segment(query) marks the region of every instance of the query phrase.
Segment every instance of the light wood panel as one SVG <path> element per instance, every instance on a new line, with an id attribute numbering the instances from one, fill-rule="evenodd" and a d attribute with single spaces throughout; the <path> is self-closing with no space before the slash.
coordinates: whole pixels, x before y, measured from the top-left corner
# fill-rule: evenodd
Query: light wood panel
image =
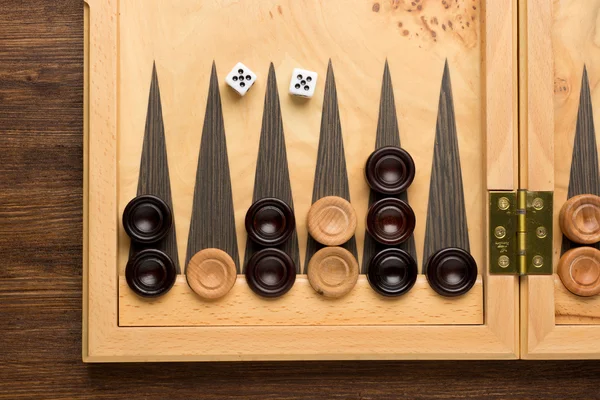
<path id="1" fill-rule="evenodd" d="M 553 68 L 552 49 L 552 3 L 548 0 L 525 0 L 520 3 L 520 16 L 522 23 L 522 28 L 519 37 L 523 53 L 519 63 L 520 82 L 520 120 L 519 136 L 522 153 L 520 162 L 522 173 L 519 188 L 540 191 L 554 191 L 554 176 L 552 167 L 554 163 L 554 141 L 550 139 L 554 126 L 554 114 L 548 111 L 553 109 L 553 87 L 552 80 Z"/>

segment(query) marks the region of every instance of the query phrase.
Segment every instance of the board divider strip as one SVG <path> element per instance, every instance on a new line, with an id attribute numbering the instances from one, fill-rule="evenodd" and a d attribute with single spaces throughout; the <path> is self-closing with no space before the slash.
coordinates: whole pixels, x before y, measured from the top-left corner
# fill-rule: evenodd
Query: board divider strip
<path id="1" fill-rule="evenodd" d="M 216 66 L 213 61 L 212 67 L 197 168 L 194 191 L 192 213 L 188 238 L 185 266 L 198 251 L 210 248 L 221 249 L 231 256 L 236 266 L 236 271 L 240 271 L 239 253 L 237 241 L 231 181 L 223 116 Z"/>
<path id="2" fill-rule="evenodd" d="M 140 298 L 127 289 L 127 284 L 124 277 L 120 277 L 119 306 L 119 325 L 123 327 L 144 326 L 336 326 L 378 325 L 382 326 L 405 325 L 483 325 L 483 276 L 478 276 L 476 284 L 470 292 L 451 301 L 436 294 L 430 287 L 424 275 L 419 275 L 416 283 L 410 292 L 400 297 L 391 299 L 379 295 L 371 289 L 366 276 L 360 274 L 357 284 L 349 294 L 339 299 L 327 299 L 314 291 L 306 275 L 297 275 L 295 284 L 286 295 L 276 299 L 268 299 L 255 295 L 248 285 L 243 275 L 239 275 L 231 291 L 223 298 L 212 301 L 198 301 L 198 297 L 189 287 L 184 276 L 179 276 L 173 288 L 166 295 L 152 300 Z"/>

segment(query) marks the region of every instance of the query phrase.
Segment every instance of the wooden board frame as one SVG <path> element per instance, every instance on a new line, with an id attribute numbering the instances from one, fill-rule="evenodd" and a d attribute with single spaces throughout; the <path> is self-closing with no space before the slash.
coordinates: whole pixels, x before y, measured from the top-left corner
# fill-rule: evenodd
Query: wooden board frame
<path id="1" fill-rule="evenodd" d="M 557 210 L 567 199 L 555 190 L 559 182 L 555 182 L 555 169 L 566 155 L 564 148 L 554 148 L 555 132 L 568 122 L 570 131 L 569 138 L 574 136 L 576 115 L 583 64 L 572 63 L 566 55 L 565 67 L 554 66 L 554 60 L 557 55 L 555 36 L 555 8 L 584 10 L 583 5 L 570 1 L 558 3 L 549 0 L 537 1 L 521 1 L 520 17 L 522 61 L 527 68 L 521 68 L 521 136 L 522 154 L 527 157 L 521 159 L 522 167 L 521 186 L 531 190 L 544 190 L 555 191 L 555 230 L 554 253 L 554 271 L 560 256 L 560 234 Z M 551 276 L 531 276 L 521 278 L 521 356 L 527 359 L 600 359 L 600 324 L 587 324 L 580 320 L 597 315 L 597 298 L 582 298 L 567 292 L 556 273 Z M 558 102 L 552 103 L 568 85 L 573 87 L 567 94 L 573 98 L 572 119 L 558 118 L 555 122 L 553 110 L 558 110 Z M 567 309 L 576 310 L 580 321 L 559 315 Z M 567 81 L 561 80 L 565 68 L 571 68 L 573 72 Z M 578 33 L 584 26 L 577 17 L 571 22 L 578 25 Z M 577 58 L 585 58 L 582 51 Z M 562 171 L 567 176 L 569 171 Z"/>
<path id="2" fill-rule="evenodd" d="M 86 0 L 86 31 L 85 130 L 83 317 L 83 358 L 85 362 L 149 361 L 282 360 L 341 359 L 513 359 L 519 357 L 518 305 L 519 291 L 518 278 L 511 276 L 492 276 L 487 273 L 487 265 L 483 266 L 485 321 L 480 325 L 307 326 L 119 327 L 118 322 L 117 223 L 117 182 L 118 16 L 119 0 Z M 516 190 L 516 184 L 516 50 L 516 0 L 507 2 L 486 1 L 482 16 L 482 85 L 485 99 L 482 131 L 487 132 L 487 190 Z"/>

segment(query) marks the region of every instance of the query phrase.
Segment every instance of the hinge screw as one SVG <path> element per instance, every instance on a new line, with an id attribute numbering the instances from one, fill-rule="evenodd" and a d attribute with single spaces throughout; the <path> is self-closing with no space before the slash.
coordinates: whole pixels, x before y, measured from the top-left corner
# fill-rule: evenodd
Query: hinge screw
<path id="1" fill-rule="evenodd" d="M 498 201 L 498 206 L 500 210 L 506 210 L 509 208 L 510 204 L 509 200 L 505 197 L 501 197 Z"/>
<path id="2" fill-rule="evenodd" d="M 541 226 L 536 229 L 536 236 L 541 239 L 541 238 L 545 238 L 547 235 L 547 231 L 545 227 Z"/>
<path id="3" fill-rule="evenodd" d="M 543 258 L 544 257 L 538 255 L 534 256 L 532 261 L 534 267 L 539 268 L 543 266 Z"/>
<path id="4" fill-rule="evenodd" d="M 503 255 L 499 257 L 498 261 L 498 265 L 502 268 L 506 268 L 509 266 L 510 262 L 509 256 Z"/>
<path id="5" fill-rule="evenodd" d="M 501 239 L 505 237 L 506 235 L 506 229 L 502 226 L 497 226 L 494 231 L 494 234 L 496 238 Z"/>
<path id="6" fill-rule="evenodd" d="M 544 203 L 542 199 L 538 197 L 534 199 L 532 205 L 534 209 L 539 211 L 539 210 L 543 209 L 544 205 Z"/>

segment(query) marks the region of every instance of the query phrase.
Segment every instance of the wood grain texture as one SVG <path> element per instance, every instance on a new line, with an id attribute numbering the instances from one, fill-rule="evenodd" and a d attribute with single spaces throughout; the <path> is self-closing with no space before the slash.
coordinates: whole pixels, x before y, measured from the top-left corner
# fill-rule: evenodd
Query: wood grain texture
<path id="1" fill-rule="evenodd" d="M 359 271 L 358 261 L 354 257 L 349 251 L 341 247 L 325 247 L 317 252 L 310 260 L 307 277 L 311 285 L 316 292 L 328 298 L 338 298 L 343 296 L 350 292 L 354 287 L 358 279 Z"/>
<path id="2" fill-rule="evenodd" d="M 253 202 L 263 198 L 272 197 L 277 198 L 285 202 L 294 210 L 288 167 L 287 154 L 276 76 L 274 66 L 270 63 L 264 104 L 262 124 L 254 184 Z M 290 238 L 284 243 L 275 247 L 289 254 L 295 264 L 297 273 L 300 273 L 300 261 L 297 232 L 295 228 Z M 252 255 L 263 247 L 247 239 L 244 261 L 244 266 Z"/>
<path id="3" fill-rule="evenodd" d="M 370 400 L 404 397 L 414 399 L 434 399 L 598 398 L 597 376 L 600 372 L 600 363 L 593 361 L 545 362 L 435 361 L 215 363 L 208 364 L 170 363 L 167 368 L 162 363 L 93 365 L 81 363 L 81 311 L 82 151 L 82 110 L 83 79 L 82 2 L 67 0 L 31 0 L 27 2 L 0 2 L 0 99 L 0 150 L 2 154 L 0 188 L 0 250 L 4 263 L 0 271 L 0 316 L 0 343 L 3 349 L 0 359 L 0 398 L 12 400 L 36 399 L 59 400 L 112 400 L 122 398 L 154 400 L 199 398 L 217 400 L 244 397 L 250 400 L 280 399 L 315 400 L 315 381 L 321 397 Z M 54 229 L 42 229 L 42 221 L 52 221 Z M 524 364 L 532 373 L 523 375 Z M 238 385 L 243 375 L 243 391 Z"/>
<path id="4" fill-rule="evenodd" d="M 207 98 L 206 109 L 199 154 L 192 212 L 185 266 L 195 254 L 204 249 L 214 248 L 224 250 L 233 260 L 239 273 L 240 268 L 232 194 L 227 147 L 216 65 L 213 63 L 211 73 L 209 91 Z"/>
<path id="5" fill-rule="evenodd" d="M 381 92 L 375 146 L 375 151 L 381 147 L 392 146 L 400 147 L 401 143 L 398 125 L 397 115 L 392 82 L 389 67 L 387 59 L 384 68 L 383 79 L 381 87 Z M 380 244 L 369 234 L 365 232 L 361 273 L 366 274 L 368 270 L 369 263 L 372 257 L 380 251 L 387 247 Z M 407 241 L 397 246 L 399 248 L 408 252 L 418 263 L 414 236 L 411 236 Z M 377 201 L 389 196 L 383 195 L 370 189 L 369 200 L 369 207 Z M 409 204 L 407 191 L 394 196 L 392 196 L 404 201 Z"/>
<path id="6" fill-rule="evenodd" d="M 507 1 L 486 1 L 482 3 L 484 15 L 482 23 L 486 38 L 482 46 L 484 53 L 484 75 L 485 109 L 484 122 L 486 134 L 487 184 L 487 190 L 515 190 L 518 182 L 518 91 L 518 72 L 519 68 L 518 47 L 518 25 L 517 16 L 518 0 L 513 0 Z"/>
<path id="7" fill-rule="evenodd" d="M 314 178 L 312 202 L 314 203 L 323 197 L 330 196 L 337 196 L 351 202 L 346 163 L 346 157 L 344 147 L 334 72 L 331 60 L 329 60 L 325 84 L 317 160 Z M 324 246 L 309 235 L 307 241 L 304 273 L 306 274 L 311 257 Z M 358 259 L 356 241 L 354 234 L 342 247 L 350 251 L 354 257 Z"/>
<path id="8" fill-rule="evenodd" d="M 146 102 L 134 89 L 141 86 L 139 68 L 156 58 L 163 89 L 163 117 L 177 134 L 167 136 L 180 254 L 184 254 L 191 213 L 199 143 L 197 129 L 202 123 L 202 114 L 188 108 L 169 105 L 202 103 L 205 92 L 197 87 L 206 87 L 213 58 L 221 65 L 232 65 L 241 58 L 262 77 L 267 77 L 268 60 L 272 60 L 278 76 L 287 76 L 294 64 L 305 65 L 325 77 L 328 57 L 334 60 L 339 109 L 352 202 L 360 216 L 367 208 L 369 190 L 363 178 L 366 158 L 374 145 L 375 132 L 383 66 L 387 57 L 403 90 L 395 93 L 401 115 L 411 116 L 401 120 L 400 130 L 420 133 L 403 138 L 403 146 L 415 156 L 415 163 L 423 166 L 410 189 L 417 217 L 425 221 L 442 67 L 441 59 L 448 58 L 453 66 L 457 126 L 460 132 L 461 163 L 467 173 L 464 182 L 468 207 L 480 211 L 470 214 L 473 256 L 483 265 L 485 242 L 484 202 L 485 177 L 484 133 L 481 122 L 483 108 L 480 15 L 481 1 L 457 4 L 451 10 L 438 3 L 429 3 L 425 10 L 403 8 L 387 2 L 376 13 L 362 0 L 320 2 L 309 0 L 258 0 L 239 2 L 204 2 L 200 8 L 195 0 L 179 0 L 171 5 L 159 0 L 123 0 L 118 3 L 95 1 L 92 14 L 90 52 L 96 55 L 90 65 L 92 104 L 90 123 L 93 132 L 106 132 L 98 144 L 97 134 L 89 136 L 98 145 L 90 146 L 90 176 L 90 191 L 96 201 L 90 204 L 90 226 L 97 228 L 90 233 L 89 262 L 84 262 L 85 282 L 87 304 L 85 318 L 92 329 L 84 329 L 86 361 L 94 362 L 114 360 L 135 361 L 191 361 L 314 358 L 327 359 L 376 357 L 425 358 L 518 357 L 519 350 L 515 325 L 516 279 L 488 276 L 485 294 L 485 325 L 440 325 L 367 327 L 319 326 L 115 327 L 118 285 L 111 260 L 124 256 L 123 248 L 115 249 L 110 218 L 132 193 L 132 175 L 137 177 L 138 167 L 130 165 L 138 156 L 142 118 L 114 118 L 118 115 L 139 116 Z M 253 179 L 260 139 L 261 110 L 268 79 L 261 78 L 243 100 L 229 89 L 221 91 L 224 114 L 237 116 L 225 119 L 239 244 L 245 242 L 244 226 L 240 222 L 253 197 Z M 322 119 L 323 90 L 308 102 L 282 93 L 281 102 L 290 175 L 302 257 L 306 252 L 306 214 L 310 205 L 314 174 L 318 153 L 319 125 Z M 457 22 L 456 29 L 436 28 L 436 37 L 404 36 L 399 32 L 398 21 L 413 27 L 427 15 Z M 230 26 L 223 24 L 223 20 L 236 20 L 236 51 L 232 51 Z M 364 240 L 364 220 L 360 219 L 356 236 L 361 247 Z M 102 86 L 117 90 L 99 96 L 95 83 L 99 78 Z M 418 248 L 422 251 L 424 228 L 414 231 Z M 261 302 L 245 297 L 247 310 Z M 188 297 L 188 308 L 194 308 L 194 297 Z M 384 334 L 389 341 L 371 341 Z M 258 334 L 263 340 L 247 341 Z M 306 42 L 315 48 L 306 52 Z M 115 105 L 118 112 L 109 113 Z"/>
<path id="9" fill-rule="evenodd" d="M 449 67 L 446 60 L 441 86 L 436 127 L 436 136 L 431 177 L 423 259 L 427 260 L 432 254 L 444 248 L 455 247 L 470 251 L 467 220 L 465 206 L 460 159 L 455 118 L 454 106 Z"/>
<path id="10" fill-rule="evenodd" d="M 155 327 L 162 332 L 156 339 L 149 337 L 149 341 L 155 341 L 158 348 L 152 349 L 147 341 L 148 349 L 154 354 L 161 351 L 161 344 L 167 337 L 176 338 L 181 332 L 174 332 L 180 327 L 207 327 L 203 335 L 196 336 L 185 345 L 189 353 L 196 352 L 201 348 L 203 355 L 222 351 L 223 337 L 228 337 L 229 351 L 234 348 L 240 349 L 240 353 L 233 355 L 234 359 L 243 359 L 243 352 L 250 353 L 255 344 L 247 341 L 248 336 L 261 334 L 265 337 L 287 334 L 280 342 L 263 342 L 255 345 L 269 347 L 274 359 L 283 359 L 294 351 L 298 351 L 303 358 L 311 356 L 307 345 L 294 350 L 281 350 L 281 346 L 287 345 L 290 337 L 310 342 L 310 346 L 330 351 L 335 344 L 343 341 L 354 332 L 366 329 L 381 328 L 380 334 L 401 326 L 410 326 L 416 330 L 422 329 L 422 325 L 437 325 L 441 327 L 454 324 L 479 328 L 483 321 L 483 282 L 480 276 L 474 287 L 467 295 L 449 301 L 433 292 L 424 275 L 419 275 L 416 283 L 409 293 L 391 301 L 372 290 L 365 275 L 360 275 L 352 291 L 342 298 L 329 299 L 314 290 L 306 275 L 296 275 L 296 280 L 289 292 L 275 300 L 254 295 L 245 277 L 238 275 L 236 282 L 227 295 L 210 302 L 200 301 L 197 295 L 189 286 L 184 276 L 180 275 L 172 289 L 162 297 L 146 300 L 127 290 L 126 278 L 120 277 L 119 308 L 119 325 L 129 329 L 135 327 Z M 365 352 L 364 337 L 357 335 L 360 339 L 351 346 L 354 352 Z M 438 346 L 437 336 L 429 338 L 431 345 Z M 216 341 L 211 343 L 205 342 L 208 337 L 214 337 Z M 256 332 L 256 327 L 265 327 L 263 332 Z M 401 346 L 404 351 L 412 344 L 405 344 Z M 188 329 L 188 336 L 196 334 Z M 148 334 L 140 331 L 138 337 Z M 446 350 L 450 348 L 441 343 Z M 317 326 L 322 329 L 315 332 Z M 384 341 L 376 345 L 385 345 Z"/>
<path id="11" fill-rule="evenodd" d="M 600 180 L 598 154 L 591 96 L 588 75 L 586 66 L 584 66 L 582 75 L 574 143 L 571 161 L 570 173 L 567 197 L 569 199 L 578 195 L 589 194 L 600 195 Z M 572 241 L 563 234 L 561 251 L 561 255 L 572 248 L 578 247 L 580 245 Z M 590 245 L 600 250 L 600 243 L 595 243 Z"/>
<path id="12" fill-rule="evenodd" d="M 137 195 L 151 194 L 161 198 L 173 211 L 173 202 L 172 198 L 165 135 L 165 129 L 163 120 L 161 99 L 156 65 L 154 64 L 152 70 L 152 74 L 142 151 L 139 173 Z M 132 243 L 130 253 L 134 253 L 145 248 L 155 248 L 163 251 L 170 256 L 176 267 L 177 273 L 181 272 L 177 247 L 175 221 L 165 238 L 153 245 L 147 246 Z"/>

